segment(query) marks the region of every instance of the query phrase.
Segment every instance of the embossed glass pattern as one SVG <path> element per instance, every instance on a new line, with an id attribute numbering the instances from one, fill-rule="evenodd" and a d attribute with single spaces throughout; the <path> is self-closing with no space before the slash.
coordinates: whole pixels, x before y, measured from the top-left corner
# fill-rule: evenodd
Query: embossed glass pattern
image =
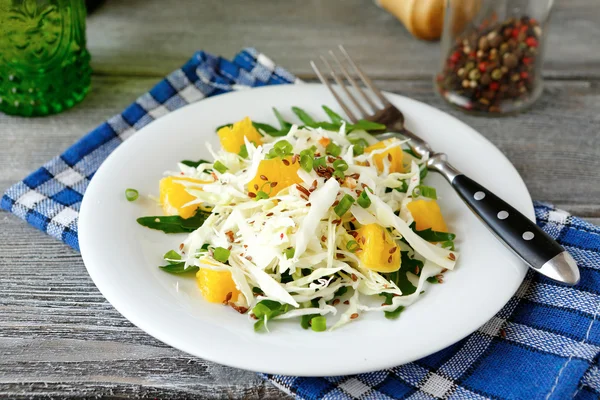
<path id="1" fill-rule="evenodd" d="M 86 49 L 85 26 L 85 8 L 83 0 L 0 0 L 0 111 L 9 114 L 29 116 L 57 113 L 72 106 L 83 99 L 90 88 L 91 70 L 89 64 L 90 56 Z"/>

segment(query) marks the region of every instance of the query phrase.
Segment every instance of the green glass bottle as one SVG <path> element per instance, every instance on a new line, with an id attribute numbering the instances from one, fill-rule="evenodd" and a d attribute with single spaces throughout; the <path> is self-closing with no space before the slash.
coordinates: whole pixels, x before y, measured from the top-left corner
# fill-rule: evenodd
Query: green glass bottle
<path id="1" fill-rule="evenodd" d="M 90 57 L 86 48 L 85 27 L 85 6 L 83 0 L 0 0 L 0 112 L 25 116 L 38 116 L 61 112 L 82 100 L 89 90 L 91 78 Z"/>

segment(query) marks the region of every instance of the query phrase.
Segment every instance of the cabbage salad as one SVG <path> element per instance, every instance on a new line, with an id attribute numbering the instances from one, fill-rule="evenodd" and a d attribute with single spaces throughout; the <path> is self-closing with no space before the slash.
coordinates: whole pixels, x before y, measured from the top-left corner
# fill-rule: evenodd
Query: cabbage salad
<path id="1" fill-rule="evenodd" d="M 458 255 L 454 248 L 455 235 L 449 232 L 437 202 L 436 189 L 424 184 L 427 157 L 419 158 L 408 149 L 405 139 L 379 140 L 370 133 L 384 131 L 385 126 L 366 121 L 350 124 L 324 106 L 331 122 L 317 122 L 301 109 L 293 109 L 302 124 L 287 123 L 276 111 L 281 129 L 246 119 L 217 129 L 222 149 L 207 146 L 214 161 L 183 161 L 160 181 L 160 203 L 166 215 L 139 218 L 139 224 L 168 233 L 187 233 L 179 247 L 164 254 L 166 273 L 193 275 L 204 298 L 209 302 L 221 303 L 249 316 L 257 331 L 267 330 L 279 320 L 296 318 L 304 328 L 319 331 L 334 329 L 360 318 L 366 312 L 381 312 L 389 319 L 395 318 L 423 292 L 427 284 L 443 283 L 443 273 L 454 268 Z"/>

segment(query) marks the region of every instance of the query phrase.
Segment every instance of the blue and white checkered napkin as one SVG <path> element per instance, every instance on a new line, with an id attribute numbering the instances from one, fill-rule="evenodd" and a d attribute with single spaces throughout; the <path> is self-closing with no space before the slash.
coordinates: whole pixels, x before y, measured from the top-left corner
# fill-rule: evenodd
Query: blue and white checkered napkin
<path id="1" fill-rule="evenodd" d="M 262 375 L 283 390 L 303 399 L 343 398 L 382 399 L 481 399 L 488 398 L 511 399 L 600 399 L 600 323 L 595 323 L 600 309 L 600 228 L 541 203 L 535 203 L 537 223 L 569 250 L 581 268 L 581 283 L 575 287 L 560 286 L 537 274 L 529 273 L 519 291 L 499 313 L 475 333 L 456 344 L 426 358 L 387 370 L 352 376 L 314 378 Z M 254 49 L 244 49 L 232 62 L 203 52 L 198 52 L 180 69 L 173 72 L 120 114 L 113 117 L 88 134 L 60 155 L 8 190 L 1 199 L 1 207 L 78 250 L 77 221 L 79 207 L 88 183 L 102 162 L 119 144 L 148 123 L 186 104 L 243 87 L 293 83 L 297 78 Z"/>

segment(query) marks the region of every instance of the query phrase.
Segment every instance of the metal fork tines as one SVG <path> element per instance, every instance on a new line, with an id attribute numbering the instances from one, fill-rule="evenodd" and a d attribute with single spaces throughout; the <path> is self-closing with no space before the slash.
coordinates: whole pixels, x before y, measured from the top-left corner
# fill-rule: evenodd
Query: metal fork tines
<path id="1" fill-rule="evenodd" d="M 310 62 L 313 69 L 322 83 L 327 87 L 349 119 L 353 123 L 360 119 L 368 120 L 386 125 L 390 133 L 378 135 L 379 139 L 400 135 L 410 139 L 409 145 L 411 149 L 421 155 L 432 151 L 427 143 L 409 131 L 404 128 L 404 116 L 401 111 L 391 104 L 372 81 L 351 58 L 344 47 L 340 45 L 339 49 L 344 58 L 342 62 L 332 50 L 328 52 L 340 72 L 355 90 L 351 92 L 340 77 L 340 73 L 335 70 L 329 60 L 325 56 L 320 57 L 332 78 L 339 88 L 335 89 L 324 75 L 314 61 Z M 366 88 L 361 87 L 349 72 L 346 63 L 360 79 Z M 344 100 L 344 97 L 350 100 Z"/>
<path id="2" fill-rule="evenodd" d="M 329 55 L 345 78 L 355 90 L 362 98 L 361 100 L 349 90 L 331 64 L 328 59 L 323 56 L 319 57 L 328 69 L 331 76 L 342 91 L 355 107 L 353 111 L 325 77 L 313 60 L 310 63 L 313 69 L 322 83 L 326 85 L 348 117 L 352 122 L 374 116 L 387 107 L 393 107 L 371 80 L 355 63 L 341 44 L 338 48 L 344 57 L 345 61 L 358 76 L 362 82 L 370 92 L 369 96 L 350 74 L 344 64 L 333 51 L 329 51 Z M 368 106 L 368 111 L 364 103 Z"/>

